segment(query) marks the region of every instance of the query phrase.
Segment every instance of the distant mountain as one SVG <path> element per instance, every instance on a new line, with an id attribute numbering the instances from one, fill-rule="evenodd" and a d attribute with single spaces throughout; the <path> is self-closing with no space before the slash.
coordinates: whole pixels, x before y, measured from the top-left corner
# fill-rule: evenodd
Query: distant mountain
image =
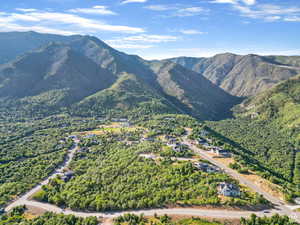
<path id="1" fill-rule="evenodd" d="M 178 64 L 165 61 L 167 62 L 154 62 L 150 63 L 150 67 L 157 75 L 157 81 L 163 90 L 164 93 L 172 97 L 174 102 L 181 108 L 195 116 L 201 118 L 222 118 L 230 116 L 230 108 L 239 102 L 239 99 L 232 96 L 215 85 L 204 77 L 193 71 L 189 70 Z"/>
<path id="2" fill-rule="evenodd" d="M 0 96 L 3 97 L 20 100 L 18 105 L 39 105 L 57 108 L 58 107 L 68 106 L 80 100 L 85 97 L 110 86 L 115 81 L 116 77 L 109 71 L 101 68 L 91 60 L 78 53 L 67 46 L 60 44 L 51 43 L 46 46 L 36 51 L 31 52 L 10 63 L 0 66 Z"/>
<path id="3" fill-rule="evenodd" d="M 230 108 L 240 100 L 228 94 L 202 76 L 179 65 L 170 62 L 160 63 L 148 62 L 137 56 L 125 54 L 114 49 L 95 37 L 87 36 L 74 36 L 66 37 L 41 35 L 36 33 L 30 32 L 26 33 L 7 33 L 7 41 L 16 34 L 18 40 L 25 42 L 22 38 L 30 35 L 29 46 L 34 47 L 45 41 L 46 44 L 37 50 L 31 50 L 18 56 L 13 60 L 0 66 L 0 104 L 3 110 L 11 109 L 32 114 L 36 113 L 43 114 L 49 112 L 59 112 L 66 109 L 71 113 L 83 115 L 111 113 L 125 114 L 138 110 L 145 113 L 164 112 L 177 112 L 189 114 L 202 119 L 217 119 L 226 117 L 230 115 Z M 1 33 L 3 38 L 5 33 Z M 5 45 L 4 41 L 0 45 Z M 5 113 L 14 112 L 12 110 Z"/>
<path id="4" fill-rule="evenodd" d="M 196 58 L 182 57 L 170 59 L 168 60 L 182 65 L 189 69 L 201 74 L 226 91 L 236 96 L 253 96 L 271 87 L 280 82 L 296 75 L 300 73 L 300 57 L 276 56 L 269 56 L 247 55 L 244 56 L 228 53 L 224 54 L 220 54 L 210 58 Z"/>
<path id="5" fill-rule="evenodd" d="M 49 34 L 43 34 L 35 32 L 0 32 L 0 64 L 6 63 L 14 59 L 18 56 L 23 54 L 29 51 L 38 49 L 50 42 L 68 42 L 76 39 L 80 37 L 79 35 L 69 36 L 65 36 Z"/>

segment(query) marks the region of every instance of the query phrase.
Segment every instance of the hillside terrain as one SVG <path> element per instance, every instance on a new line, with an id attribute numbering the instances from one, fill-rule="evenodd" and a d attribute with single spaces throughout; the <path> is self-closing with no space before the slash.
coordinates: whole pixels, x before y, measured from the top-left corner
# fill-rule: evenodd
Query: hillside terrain
<path id="1" fill-rule="evenodd" d="M 246 100 L 240 105 L 235 108 L 235 119 L 226 120 L 214 123 L 210 123 L 211 127 L 215 129 L 224 136 L 239 144 L 243 148 L 249 151 L 248 156 L 258 160 L 273 171 L 273 174 L 262 172 L 265 176 L 270 178 L 274 182 L 287 184 L 289 183 L 295 185 L 296 190 L 300 183 L 299 175 L 300 171 L 299 141 L 300 141 L 299 112 L 300 81 L 300 77 L 296 76 L 273 87 L 273 88 Z"/>
<path id="2" fill-rule="evenodd" d="M 169 60 L 184 66 L 189 69 L 201 74 L 208 79 L 231 94 L 237 96 L 252 96 L 257 94 L 272 87 L 276 84 L 300 73 L 300 58 L 291 56 L 270 56 L 248 55 L 237 55 L 229 53 L 220 54 L 210 58 L 198 58 L 182 57 L 170 59 Z"/>
<path id="3" fill-rule="evenodd" d="M 135 114 L 130 113 L 135 107 L 141 113 L 161 113 L 178 112 L 192 115 L 200 119 L 218 119 L 230 116 L 230 108 L 241 100 L 232 96 L 200 75 L 181 66 L 173 63 L 162 63 L 158 66 L 144 60 L 137 56 L 130 55 L 117 51 L 95 37 L 85 36 L 60 37 L 51 35 L 47 36 L 30 32 L 29 33 L 1 33 L 5 45 L 5 34 L 8 41 L 11 36 L 21 39 L 29 36 L 29 47 L 39 46 L 42 40 L 50 42 L 36 50 L 31 50 L 0 66 L 0 102 L 2 115 L 11 116 L 13 110 L 19 115 L 42 116 L 62 112 L 68 112 L 72 114 L 87 115 L 104 115 L 108 113 L 115 114 Z M 27 50 L 16 47 L 16 53 Z"/>

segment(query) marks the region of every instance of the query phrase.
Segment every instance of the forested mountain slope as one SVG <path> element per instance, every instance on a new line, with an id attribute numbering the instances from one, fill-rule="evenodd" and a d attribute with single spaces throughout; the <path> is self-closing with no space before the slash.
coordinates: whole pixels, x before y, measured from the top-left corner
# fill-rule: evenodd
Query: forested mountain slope
<path id="1" fill-rule="evenodd" d="M 264 165 L 274 171 L 274 174 L 263 173 L 263 176 L 269 177 L 272 181 L 282 183 L 290 188 L 294 187 L 295 192 L 300 184 L 300 156 L 299 152 L 300 136 L 300 76 L 296 76 L 273 87 L 273 88 L 247 100 L 235 108 L 236 115 L 235 119 L 226 120 L 210 124 L 213 128 L 224 136 L 234 141 L 243 148 L 245 153 L 258 160 Z"/>
<path id="2" fill-rule="evenodd" d="M 0 32 L 0 64 L 6 63 L 25 53 L 42 47 L 50 42 L 68 42 L 76 39 L 80 37 L 79 35 L 70 36 L 66 36 L 49 34 L 43 34 L 35 32 Z"/>
<path id="3" fill-rule="evenodd" d="M 239 99 L 232 96 L 224 91 L 202 76 L 177 64 L 169 62 L 153 62 L 150 66 L 157 75 L 157 81 L 165 93 L 174 98 L 182 104 L 186 111 L 199 118 L 222 118 L 230 116 L 230 111 L 231 107 L 239 102 Z"/>
<path id="4" fill-rule="evenodd" d="M 200 119 L 218 119 L 230 116 L 230 108 L 240 100 L 230 95 L 200 75 L 181 66 L 173 63 L 156 63 L 148 62 L 137 56 L 125 54 L 114 49 L 95 37 L 87 36 L 75 36 L 65 37 L 41 35 L 36 33 L 2 33 L 2 38 L 6 35 L 7 40 L 15 34 L 18 40 L 30 36 L 28 48 L 37 46 L 38 40 L 48 41 L 53 40 L 37 50 L 32 50 L 5 64 L 0 65 L 0 102 L 2 114 L 8 115 L 17 110 L 20 114 L 40 115 L 51 114 L 63 111 L 83 115 L 84 111 L 89 116 L 92 112 L 98 115 L 114 112 L 123 113 L 136 107 L 142 112 L 146 113 L 163 112 L 179 112 L 195 116 Z M 6 41 L 1 44 L 4 45 Z"/>
<path id="5" fill-rule="evenodd" d="M 210 58 L 192 58 L 184 57 L 168 59 L 172 61 L 180 64 L 203 75 L 214 83 L 233 95 L 240 96 L 252 96 L 257 94 L 272 87 L 276 84 L 300 73 L 300 57 L 278 56 L 269 56 L 247 55 L 243 56 L 229 53 L 220 54 Z"/>

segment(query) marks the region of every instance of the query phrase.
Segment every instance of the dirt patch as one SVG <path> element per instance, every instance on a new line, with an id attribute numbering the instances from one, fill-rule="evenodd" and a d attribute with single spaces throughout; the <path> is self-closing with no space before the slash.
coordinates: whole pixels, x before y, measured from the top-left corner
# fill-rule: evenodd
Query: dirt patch
<path id="1" fill-rule="evenodd" d="M 27 206 L 26 205 L 27 209 L 25 213 L 25 218 L 28 219 L 33 219 L 44 214 L 44 213 L 48 211 L 45 210 L 37 207 L 31 206 Z"/>
<path id="2" fill-rule="evenodd" d="M 251 170 L 249 174 L 239 174 L 248 180 L 252 181 L 254 183 L 262 189 L 267 192 L 273 196 L 278 198 L 282 200 L 284 200 L 284 194 L 280 191 L 281 189 L 281 187 L 275 184 L 274 184 L 267 180 L 257 175 L 252 171 Z M 227 166 L 229 166 L 230 163 L 234 163 L 236 161 L 232 158 L 218 158 L 216 157 L 213 159 Z"/>

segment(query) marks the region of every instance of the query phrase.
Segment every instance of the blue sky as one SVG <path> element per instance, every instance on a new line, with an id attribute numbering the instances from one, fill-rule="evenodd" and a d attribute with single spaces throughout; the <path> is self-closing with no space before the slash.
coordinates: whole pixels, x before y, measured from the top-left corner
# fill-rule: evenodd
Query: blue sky
<path id="1" fill-rule="evenodd" d="M 45 33 L 54 33 L 66 35 L 77 34 L 87 34 L 96 36 L 116 49 L 132 54 L 137 54 L 147 59 L 157 59 L 182 56 L 206 57 L 225 52 L 231 52 L 239 54 L 255 53 L 265 55 L 273 54 L 290 55 L 300 55 L 300 0 L 294 0 L 155 0 L 10 0 L 1 2 L 0 9 L 0 31 L 25 31 L 32 30 Z"/>

